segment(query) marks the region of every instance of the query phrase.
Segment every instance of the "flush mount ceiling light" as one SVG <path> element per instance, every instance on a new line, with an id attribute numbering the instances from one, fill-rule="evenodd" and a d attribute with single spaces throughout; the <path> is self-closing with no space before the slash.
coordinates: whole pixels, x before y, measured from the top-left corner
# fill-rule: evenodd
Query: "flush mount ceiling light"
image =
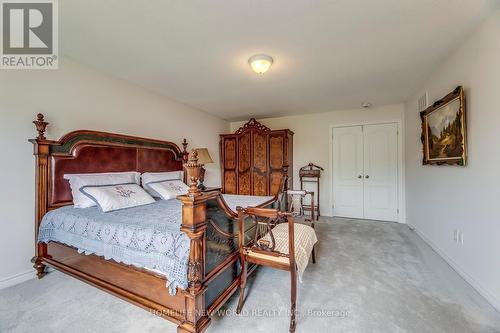
<path id="1" fill-rule="evenodd" d="M 362 108 L 366 109 L 371 108 L 372 104 L 369 102 L 364 102 L 361 104 Z"/>
<path id="2" fill-rule="evenodd" d="M 269 69 L 273 62 L 273 58 L 267 55 L 261 54 L 257 55 L 255 55 L 249 58 L 248 62 L 253 71 L 257 73 L 257 74 L 261 74 L 265 73 Z"/>

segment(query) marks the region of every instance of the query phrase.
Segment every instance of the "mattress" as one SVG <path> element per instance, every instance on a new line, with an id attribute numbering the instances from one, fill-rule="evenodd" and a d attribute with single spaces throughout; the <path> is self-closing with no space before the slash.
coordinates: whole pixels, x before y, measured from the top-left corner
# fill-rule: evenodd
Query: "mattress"
<path id="1" fill-rule="evenodd" d="M 170 294 L 175 294 L 176 287 L 187 288 L 187 266 L 189 254 L 189 238 L 180 229 L 182 218 L 181 202 L 175 199 L 166 201 L 160 200 L 152 204 L 104 213 L 96 207 L 80 209 L 68 206 L 51 211 L 44 216 L 40 225 L 38 241 L 45 243 L 54 241 L 75 247 L 80 253 L 94 254 L 123 263 L 143 268 L 158 270 L 166 276 Z"/>

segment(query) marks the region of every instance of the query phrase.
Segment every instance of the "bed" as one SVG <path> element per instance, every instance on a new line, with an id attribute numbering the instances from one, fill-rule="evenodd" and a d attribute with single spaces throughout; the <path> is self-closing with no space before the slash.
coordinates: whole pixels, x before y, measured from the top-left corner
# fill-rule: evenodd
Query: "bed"
<path id="1" fill-rule="evenodd" d="M 195 191 L 168 201 L 159 201 L 144 207 L 135 207 L 111 214 L 98 212 L 97 208 L 76 209 L 72 207 L 71 189 L 63 174 L 72 173 L 120 172 L 124 171 L 153 172 L 180 171 L 188 160 L 187 141 L 182 142 L 182 148 L 171 142 L 96 131 L 81 130 L 71 132 L 56 141 L 46 139 L 44 135 L 47 123 L 41 113 L 34 122 L 39 136 L 32 140 L 36 162 L 36 213 L 35 222 L 36 238 L 35 255 L 32 261 L 40 279 L 46 274 L 46 265 L 54 268 L 141 307 L 178 324 L 178 332 L 203 332 L 210 324 L 210 315 L 220 308 L 237 289 L 239 283 L 240 267 L 238 259 L 236 206 L 282 207 L 284 198 L 281 191 L 275 196 L 262 198 L 223 195 L 216 191 L 205 192 Z M 140 251 L 144 244 L 153 244 L 155 239 L 171 238 L 165 248 L 158 242 L 153 252 L 162 252 L 163 256 L 159 263 L 153 260 L 158 253 L 143 256 Z M 95 229 L 107 228 L 115 233 L 115 240 L 99 244 Z M 137 233 L 134 246 L 130 246 L 129 232 Z M 247 231 L 249 241 L 252 225 L 249 220 Z M 171 212 L 171 218 L 164 218 L 165 212 Z M 103 221 L 102 214 L 108 214 Z"/>

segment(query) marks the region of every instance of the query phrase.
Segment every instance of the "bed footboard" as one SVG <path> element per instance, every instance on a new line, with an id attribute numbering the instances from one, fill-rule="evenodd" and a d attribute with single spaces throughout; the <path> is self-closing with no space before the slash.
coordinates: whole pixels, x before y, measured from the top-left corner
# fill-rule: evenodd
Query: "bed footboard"
<path id="1" fill-rule="evenodd" d="M 188 269 L 188 286 L 186 300 L 186 309 L 184 319 L 178 328 L 178 332 L 203 332 L 210 322 L 210 316 L 221 307 L 238 288 L 241 269 L 239 262 L 239 253 L 236 240 L 238 235 L 236 213 L 230 210 L 219 192 L 202 193 L 192 186 L 189 194 L 177 198 L 183 202 L 183 221 L 181 230 L 187 234 L 191 241 Z M 279 207 L 282 196 L 278 196 L 259 206 L 263 207 Z M 247 231 L 249 241 L 253 225 L 249 222 Z"/>

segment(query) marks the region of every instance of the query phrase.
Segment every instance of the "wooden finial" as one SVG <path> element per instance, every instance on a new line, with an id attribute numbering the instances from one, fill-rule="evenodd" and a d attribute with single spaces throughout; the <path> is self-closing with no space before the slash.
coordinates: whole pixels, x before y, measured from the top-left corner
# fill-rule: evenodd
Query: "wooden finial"
<path id="1" fill-rule="evenodd" d="M 190 183 L 188 193 L 192 195 L 196 195 L 200 193 L 201 191 L 198 187 L 198 177 L 190 177 Z"/>
<path id="2" fill-rule="evenodd" d="M 201 169 L 203 165 L 198 163 L 198 155 L 197 150 L 193 149 L 189 156 L 188 162 L 184 164 L 185 170 L 186 168 L 187 178 L 190 182 L 189 194 L 194 195 L 200 194 L 201 192 L 197 185 L 200 178 L 201 173 Z"/>
<path id="3" fill-rule="evenodd" d="M 193 149 L 190 154 L 188 162 L 189 162 L 193 164 L 197 164 L 198 160 L 198 153 L 196 149 Z"/>
<path id="4" fill-rule="evenodd" d="M 46 139 L 44 135 L 48 122 L 44 121 L 44 115 L 41 113 L 40 112 L 37 116 L 37 120 L 33 121 L 36 127 L 37 132 L 38 130 L 38 135 L 37 139 L 40 140 L 44 140 Z"/>
<path id="5" fill-rule="evenodd" d="M 183 148 L 182 154 L 184 163 L 185 162 L 189 161 L 188 160 L 189 152 L 188 153 L 187 148 L 188 144 L 187 141 L 184 137 L 182 144 Z"/>

